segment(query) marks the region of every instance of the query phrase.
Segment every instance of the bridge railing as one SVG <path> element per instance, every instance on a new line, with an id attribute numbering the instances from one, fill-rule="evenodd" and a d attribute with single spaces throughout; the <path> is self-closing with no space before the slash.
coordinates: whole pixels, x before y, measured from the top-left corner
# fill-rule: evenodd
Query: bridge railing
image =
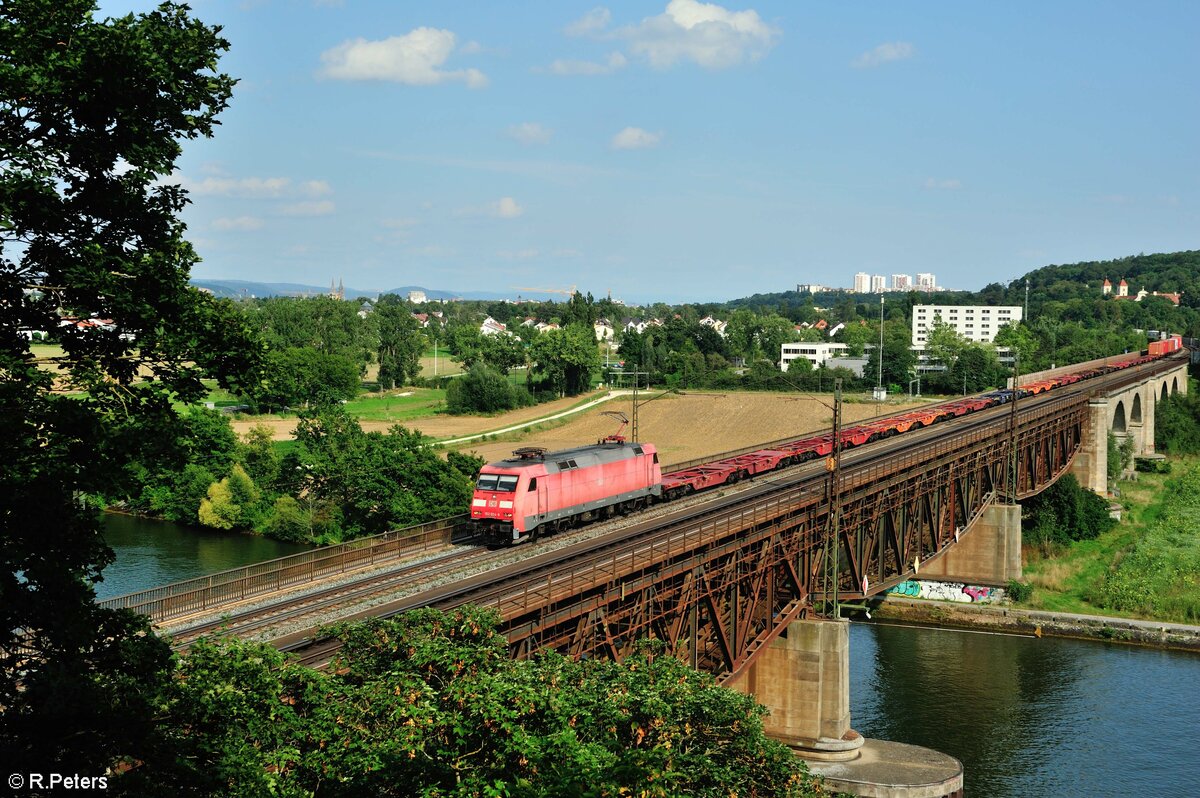
<path id="1" fill-rule="evenodd" d="M 159 622 L 207 610 L 339 574 L 410 556 L 448 543 L 467 520 L 465 514 L 395 530 L 330 546 L 111 598 L 98 602 L 103 608 L 130 609 Z"/>

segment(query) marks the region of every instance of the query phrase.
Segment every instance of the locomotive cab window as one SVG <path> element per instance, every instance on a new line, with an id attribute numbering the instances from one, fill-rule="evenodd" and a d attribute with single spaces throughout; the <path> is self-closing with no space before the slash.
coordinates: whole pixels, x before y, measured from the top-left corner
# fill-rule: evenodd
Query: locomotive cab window
<path id="1" fill-rule="evenodd" d="M 490 491 L 496 490 L 498 479 L 498 475 L 492 474 L 481 474 L 478 479 L 477 484 L 477 489 L 481 490 Z"/>
<path id="2" fill-rule="evenodd" d="M 502 492 L 515 492 L 519 477 L 516 476 L 507 475 L 501 475 L 498 479 L 496 490 Z"/>
<path id="3" fill-rule="evenodd" d="M 644 452 L 641 446 L 633 446 L 633 450 L 636 456 L 642 456 Z"/>
<path id="4" fill-rule="evenodd" d="M 527 491 L 532 491 L 536 490 L 537 486 L 537 478 L 531 478 L 528 487 Z"/>

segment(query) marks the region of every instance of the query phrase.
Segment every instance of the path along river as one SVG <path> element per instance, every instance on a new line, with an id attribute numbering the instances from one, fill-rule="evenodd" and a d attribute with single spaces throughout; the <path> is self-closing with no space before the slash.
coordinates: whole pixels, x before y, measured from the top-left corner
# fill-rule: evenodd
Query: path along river
<path id="1" fill-rule="evenodd" d="M 1200 795 L 1200 656 L 1117 644 L 856 623 L 851 628 L 852 726 L 866 736 L 931 747 L 956 757 L 964 763 L 967 796 Z M 105 517 L 106 537 L 118 558 L 107 570 L 97 594 L 107 597 L 293 553 L 304 548 L 252 536 L 211 532 L 111 514 Z"/>

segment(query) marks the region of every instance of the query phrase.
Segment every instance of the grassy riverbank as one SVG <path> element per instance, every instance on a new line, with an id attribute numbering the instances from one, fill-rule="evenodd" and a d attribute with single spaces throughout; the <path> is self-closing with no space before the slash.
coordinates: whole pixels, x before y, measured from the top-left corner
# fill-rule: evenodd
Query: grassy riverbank
<path id="1" fill-rule="evenodd" d="M 1200 457 L 1172 457 L 1172 474 L 1138 474 L 1137 481 L 1123 480 L 1116 484 L 1124 510 L 1120 525 L 1092 540 L 1077 542 L 1046 556 L 1032 546 L 1025 549 L 1025 579 L 1034 586 L 1033 596 L 1021 606 L 1055 611 L 1097 614 L 1195 624 L 1200 622 Z"/>

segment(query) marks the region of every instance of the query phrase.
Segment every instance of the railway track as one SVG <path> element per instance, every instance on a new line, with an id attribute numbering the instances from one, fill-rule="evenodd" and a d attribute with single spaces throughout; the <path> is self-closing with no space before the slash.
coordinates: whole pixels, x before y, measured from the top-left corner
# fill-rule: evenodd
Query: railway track
<path id="1" fill-rule="evenodd" d="M 489 554 L 485 548 L 464 543 L 437 556 L 382 573 L 376 573 L 291 598 L 284 601 L 247 609 L 196 624 L 171 629 L 173 646 L 182 651 L 201 636 L 214 633 L 235 634 L 240 636 L 263 635 L 282 625 L 299 622 L 309 617 L 319 617 L 324 612 L 336 606 L 368 600 L 381 594 L 390 592 L 407 583 L 427 581 L 461 570 Z"/>
<path id="2" fill-rule="evenodd" d="M 820 461 L 787 467 L 716 495 L 700 494 L 663 516 L 639 520 L 615 530 L 576 541 L 573 534 L 559 536 L 546 543 L 520 547 L 528 557 L 479 572 L 479 566 L 498 561 L 506 552 L 483 552 L 460 566 L 447 565 L 441 572 L 445 582 L 419 591 L 409 575 L 407 587 L 415 589 L 408 595 L 342 616 L 338 620 L 352 621 L 374 616 L 388 617 L 413 608 L 428 606 L 447 608 L 467 603 L 503 608 L 533 573 L 552 574 L 549 585 L 575 583 L 576 575 L 587 569 L 574 567 L 608 555 L 632 561 L 667 544 L 670 538 L 704 526 L 704 521 L 731 511 L 751 512 L 787 491 L 816 500 L 828 478 Z M 949 424 L 935 425 L 842 452 L 843 473 L 852 473 L 856 467 L 949 439 L 962 438 L 1011 414 L 1011 406 L 998 406 L 969 414 Z M 384 582 L 372 577 L 332 589 L 320 598 L 305 597 L 294 606 L 280 604 L 276 613 L 293 623 L 319 616 L 320 609 L 346 604 L 350 599 L 377 598 L 394 590 L 407 579 L 398 572 Z M 1085 401 L 1087 396 L 1139 381 L 1156 363 L 1020 400 L 1021 415 L 1053 402 L 1063 404 Z M 312 629 L 287 633 L 275 639 L 275 646 L 295 654 L 305 665 L 324 666 L 336 653 L 338 641 L 319 637 Z M 244 622 L 260 629 L 277 628 L 283 622 L 247 617 Z M 210 632 L 229 627 L 230 619 L 207 626 Z M 477 571 L 454 579 L 452 572 L 465 572 L 469 566 Z M 232 631 L 243 633 L 244 626 Z"/>

